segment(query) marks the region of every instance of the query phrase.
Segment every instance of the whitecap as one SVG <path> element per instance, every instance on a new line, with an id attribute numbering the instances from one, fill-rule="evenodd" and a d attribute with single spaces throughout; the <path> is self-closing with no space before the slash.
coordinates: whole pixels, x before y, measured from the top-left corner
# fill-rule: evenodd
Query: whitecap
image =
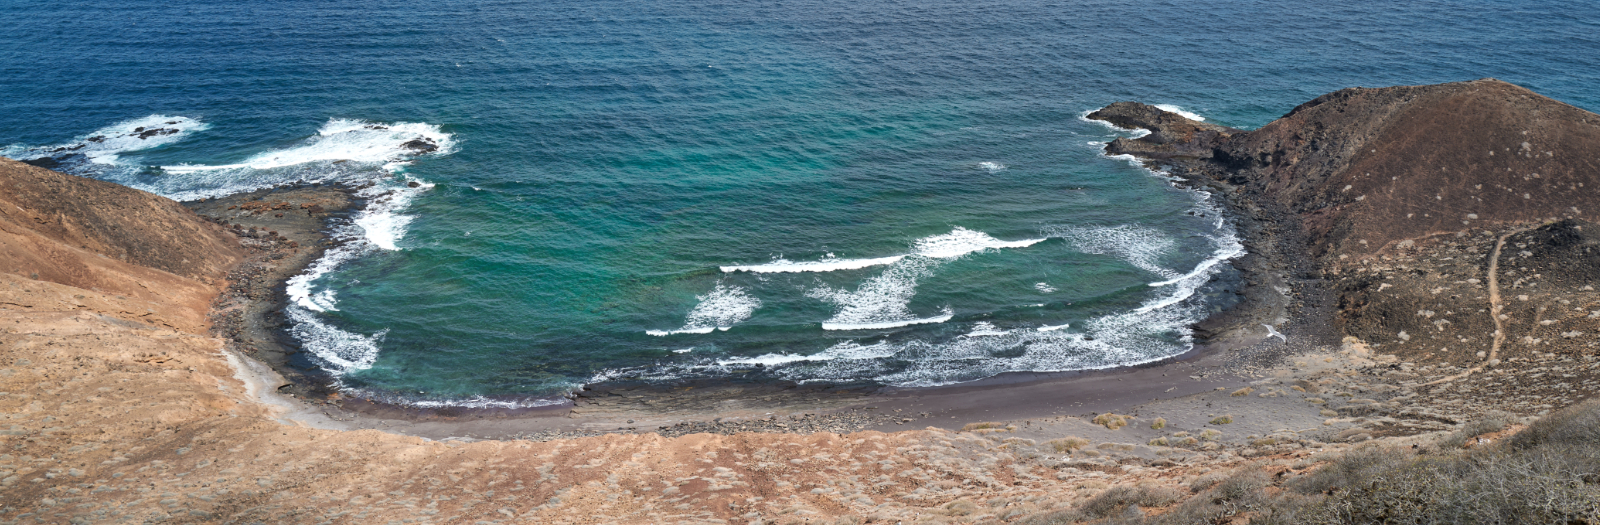
<path id="1" fill-rule="evenodd" d="M 836 289 L 828 286 L 822 286 L 805 291 L 807 296 L 835 304 L 839 309 L 833 317 L 821 325 L 826 330 L 846 330 L 879 329 L 947 321 L 950 317 L 949 312 L 942 316 L 919 318 L 910 311 L 908 304 L 915 293 L 918 280 L 931 275 L 931 270 L 940 262 L 928 257 L 917 256 L 907 258 L 892 265 L 881 274 L 865 281 L 855 290 Z"/>
<path id="2" fill-rule="evenodd" d="M 322 322 L 311 310 L 292 305 L 284 309 L 292 323 L 290 331 L 301 343 L 301 347 L 318 365 L 331 374 L 339 376 L 352 371 L 369 369 L 377 359 L 380 344 L 387 333 L 386 329 L 369 336 L 352 333 Z"/>
<path id="3" fill-rule="evenodd" d="M 917 318 L 889 321 L 863 322 L 848 322 L 826 321 L 820 324 L 824 330 L 840 331 L 853 330 L 869 330 L 886 329 L 925 324 L 934 324 L 946 322 L 953 318 L 953 315 L 947 307 L 942 315 L 924 318 Z"/>
<path id="4" fill-rule="evenodd" d="M 942 259 L 956 258 L 971 253 L 994 249 L 1027 247 L 1047 239 L 1043 238 L 1014 241 L 1002 241 L 980 231 L 976 231 L 957 226 L 949 233 L 925 237 L 914 242 L 911 248 L 911 255 Z M 909 255 L 898 255 L 874 258 L 852 259 L 842 259 L 829 255 L 817 261 L 796 262 L 780 258 L 766 264 L 721 266 L 720 271 L 727 273 L 742 271 L 757 273 L 826 272 L 857 269 L 898 263 Z"/>
<path id="5" fill-rule="evenodd" d="M 841 360 L 871 360 L 892 357 L 896 351 L 892 344 L 882 343 L 871 345 L 861 345 L 854 341 L 844 341 L 816 354 L 809 355 L 772 353 L 753 357 L 739 357 L 718 360 L 714 362 L 718 367 L 759 365 L 766 366 L 773 366 L 801 362 L 817 362 Z"/>
<path id="6" fill-rule="evenodd" d="M 991 322 L 981 321 L 974 324 L 971 330 L 967 333 L 962 335 L 962 337 L 973 337 L 994 336 L 1005 335 L 1009 332 L 997 329 Z"/>
<path id="7" fill-rule="evenodd" d="M 831 257 L 826 257 L 817 261 L 806 261 L 798 262 L 790 261 L 780 258 L 769 263 L 756 265 L 732 265 L 719 267 L 722 272 L 730 273 L 742 271 L 756 273 L 832 272 L 832 271 L 857 269 L 892 264 L 904 258 L 904 255 L 864 259 L 842 259 Z"/>
<path id="8" fill-rule="evenodd" d="M 159 115 L 150 115 L 145 117 L 125 121 L 101 128 L 67 143 L 50 146 L 33 147 L 14 145 L 0 150 L 0 154 L 17 160 L 33 160 L 46 158 L 67 159 L 78 154 L 89 163 L 114 166 L 120 165 L 120 154 L 149 149 L 183 140 L 193 132 L 209 129 L 209 125 L 191 117 Z"/>
<path id="9" fill-rule="evenodd" d="M 982 169 L 991 173 L 997 172 L 1006 169 L 1006 165 L 996 162 L 984 161 L 986 162 L 979 162 L 977 166 Z"/>
<path id="10" fill-rule="evenodd" d="M 1037 327 L 1035 331 L 1042 332 L 1048 332 L 1065 329 L 1070 327 L 1070 322 L 1065 324 L 1057 325 L 1048 325 Z"/>
<path id="11" fill-rule="evenodd" d="M 1065 239 L 1084 253 L 1114 255 L 1134 266 L 1167 279 L 1179 279 L 1179 274 L 1157 264 L 1160 258 L 1173 250 L 1176 245 L 1175 241 L 1158 230 L 1135 225 L 1121 225 L 1112 227 L 1051 227 L 1046 229 L 1048 234 Z"/>
<path id="12" fill-rule="evenodd" d="M 199 165 L 183 164 L 161 167 L 165 171 L 176 173 L 237 169 L 268 170 L 311 163 L 340 161 L 383 164 L 385 169 L 394 169 L 403 166 L 402 159 L 422 153 L 448 153 L 453 147 L 452 135 L 431 124 L 402 122 L 389 124 L 377 123 L 354 119 L 336 119 L 326 122 L 314 136 L 293 147 L 265 152 L 253 156 L 242 163 L 218 165 Z"/>
<path id="13" fill-rule="evenodd" d="M 1038 291 L 1042 293 L 1053 293 L 1057 291 L 1057 289 L 1045 282 L 1039 282 L 1034 284 L 1034 288 Z"/>
<path id="14" fill-rule="evenodd" d="M 734 325 L 747 319 L 762 305 L 760 300 L 749 295 L 744 288 L 736 286 L 728 286 L 718 282 L 711 292 L 696 296 L 698 303 L 688 314 L 684 326 L 676 330 L 647 330 L 647 334 L 655 336 L 690 333 L 695 334 L 705 334 L 717 330 L 726 331 Z"/>

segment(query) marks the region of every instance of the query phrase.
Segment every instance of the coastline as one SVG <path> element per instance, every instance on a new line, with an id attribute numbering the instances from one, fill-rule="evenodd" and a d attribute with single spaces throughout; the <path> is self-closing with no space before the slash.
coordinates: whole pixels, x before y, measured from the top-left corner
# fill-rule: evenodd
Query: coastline
<path id="1" fill-rule="evenodd" d="M 242 238 L 162 197 L 0 159 L 0 237 L 5 243 L 0 299 L 0 411 L 8 414 L 0 435 L 0 523 L 154 521 L 316 523 L 509 521 L 534 523 L 809 522 L 839 518 L 888 522 L 986 522 L 1023 519 L 1192 516 L 1236 517 L 1239 501 L 1311 504 L 1350 496 L 1301 490 L 1351 451 L 1390 454 L 1404 462 L 1467 459 L 1509 451 L 1521 426 L 1576 421 L 1568 407 L 1600 393 L 1600 290 L 1600 224 L 1524 208 L 1502 217 L 1466 217 L 1460 229 L 1386 241 L 1396 230 L 1367 229 L 1345 243 L 1328 224 L 1366 226 L 1360 203 L 1392 198 L 1375 191 L 1348 196 L 1327 222 L 1304 224 L 1303 199 L 1274 208 L 1272 197 L 1290 192 L 1223 177 L 1216 187 L 1246 203 L 1265 203 L 1240 235 L 1270 245 L 1239 262 L 1244 296 L 1232 314 L 1206 319 L 1202 343 L 1181 357 L 1134 367 L 1067 374 L 1015 374 L 928 390 L 731 383 L 690 385 L 666 398 L 640 384 L 593 384 L 577 407 L 524 413 L 417 411 L 374 405 L 348 415 L 349 399 L 318 398 L 259 362 L 229 350 L 254 341 L 246 314 L 283 287 L 270 276 L 312 252 L 289 227 Z M 1561 127 L 1585 142 L 1551 150 L 1583 152 L 1600 148 L 1600 125 L 1576 126 Z M 1247 138 L 1271 137 L 1317 109 L 1311 103 Z M 1224 480 L 1245 480 L 1255 495 L 1230 500 Z M 1595 177 L 1538 159 L 1550 177 Z M 1167 495 L 1147 505 L 1117 499 L 1131 492 Z M 1296 257 L 1315 242 L 1330 248 L 1320 258 Z M 1523 193 L 1565 191 L 1559 184 L 1528 184 Z M 212 314 L 238 312 L 238 333 Z M 1356 186 L 1330 176 L 1320 189 Z M 1418 176 L 1442 171 L 1424 162 Z M 260 330 L 281 328 L 262 316 Z"/>
<path id="2" fill-rule="evenodd" d="M 1187 352 L 1150 363 L 1104 369 L 1043 373 L 1009 373 L 975 381 L 937 387 L 895 387 L 872 384 L 817 384 L 713 378 L 655 384 L 622 380 L 585 385 L 568 396 L 569 402 L 530 408 L 420 408 L 340 395 L 324 373 L 297 351 L 281 311 L 287 303 L 286 281 L 302 272 L 334 245 L 327 232 L 359 207 L 354 190 L 333 185 L 299 185 L 260 190 L 183 204 L 202 216 L 240 232 L 258 231 L 252 256 L 229 275 L 233 285 L 214 304 L 215 333 L 231 341 L 236 352 L 272 370 L 272 374 L 257 373 L 254 381 L 277 385 L 278 401 L 292 403 L 310 426 L 350 430 L 369 429 L 435 439 L 553 439 L 621 433 L 654 433 L 669 437 L 694 433 L 895 431 L 926 426 L 953 430 L 986 417 L 1041 418 L 1088 410 L 1121 411 L 1156 399 L 1180 397 L 1243 381 L 1231 372 L 1282 360 L 1313 345 L 1289 351 L 1264 342 L 1263 322 L 1295 336 L 1314 333 L 1315 324 L 1285 326 L 1293 317 L 1285 313 L 1296 304 L 1285 295 L 1284 260 L 1257 209 L 1237 201 L 1219 187 L 1200 186 L 1219 201 L 1247 249 L 1243 256 L 1225 262 L 1240 273 L 1236 304 L 1194 324 L 1198 341 Z M 1008 406 L 1002 413 L 973 407 Z M 1140 384 L 1130 389 L 1111 382 Z M 1319 334 L 1322 344 L 1336 337 Z M 1188 378 L 1197 374 L 1210 379 L 1196 381 Z"/>

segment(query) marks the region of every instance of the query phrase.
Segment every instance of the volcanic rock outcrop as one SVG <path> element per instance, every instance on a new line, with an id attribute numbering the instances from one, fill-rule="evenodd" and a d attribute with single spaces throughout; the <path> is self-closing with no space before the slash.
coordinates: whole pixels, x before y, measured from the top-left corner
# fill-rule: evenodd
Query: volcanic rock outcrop
<path id="1" fill-rule="evenodd" d="M 1310 253 L 1309 271 L 1332 282 L 1316 282 L 1313 287 L 1331 290 L 1337 303 L 1332 319 L 1341 331 L 1418 360 L 1482 366 L 1516 355 L 1593 353 L 1600 299 L 1594 292 L 1594 268 L 1600 267 L 1600 250 L 1592 241 L 1600 210 L 1600 116 L 1504 82 L 1488 79 L 1437 85 L 1345 89 L 1316 98 L 1257 130 L 1243 131 L 1198 123 L 1144 104 L 1118 102 L 1088 116 L 1121 126 L 1150 129 L 1149 136 L 1110 142 L 1108 153 L 1136 155 L 1259 213 L 1255 219 L 1289 224 L 1304 246 L 1276 246 L 1281 258 Z"/>
<path id="2" fill-rule="evenodd" d="M 1120 126 L 1148 129 L 1153 133 L 1137 139 L 1118 139 L 1106 147 L 1109 153 L 1188 163 L 1183 167 L 1227 181 L 1260 200 L 1276 204 L 1298 216 L 1310 238 L 1313 256 L 1369 256 L 1399 241 L 1476 226 L 1486 227 L 1565 218 L 1600 219 L 1600 116 L 1505 82 L 1488 79 L 1436 85 L 1345 89 L 1316 98 L 1259 129 L 1246 132 L 1198 122 L 1139 103 L 1116 103 L 1088 116 Z"/>

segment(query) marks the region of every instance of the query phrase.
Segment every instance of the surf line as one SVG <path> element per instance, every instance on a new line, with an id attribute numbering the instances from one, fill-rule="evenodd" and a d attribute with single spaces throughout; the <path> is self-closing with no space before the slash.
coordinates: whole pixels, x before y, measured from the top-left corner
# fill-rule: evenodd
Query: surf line
<path id="1" fill-rule="evenodd" d="M 957 226 L 949 233 L 922 238 L 914 242 L 910 254 L 874 258 L 846 259 L 836 258 L 831 254 L 818 261 L 791 261 L 780 258 L 764 264 L 719 266 L 720 270 L 725 273 L 743 272 L 767 273 L 827 272 L 856 269 L 894 264 L 912 255 L 916 255 L 938 259 L 952 259 L 971 253 L 992 249 L 1029 247 L 1048 238 L 1027 239 L 1018 241 L 1002 241 L 982 232 Z"/>

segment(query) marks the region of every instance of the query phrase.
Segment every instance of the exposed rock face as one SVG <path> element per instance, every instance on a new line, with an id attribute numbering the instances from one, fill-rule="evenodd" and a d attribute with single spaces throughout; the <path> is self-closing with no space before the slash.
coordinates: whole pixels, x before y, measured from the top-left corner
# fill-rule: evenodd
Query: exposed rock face
<path id="1" fill-rule="evenodd" d="M 1165 111 L 1156 107 L 1134 102 L 1117 102 L 1089 114 L 1087 118 L 1105 121 L 1122 128 L 1150 130 L 1151 134 L 1135 139 L 1118 138 L 1108 145 L 1107 152 L 1113 154 L 1128 154 L 1155 159 L 1188 158 L 1204 159 L 1213 157 L 1215 148 L 1240 130 L 1192 120 L 1177 114 Z"/>

